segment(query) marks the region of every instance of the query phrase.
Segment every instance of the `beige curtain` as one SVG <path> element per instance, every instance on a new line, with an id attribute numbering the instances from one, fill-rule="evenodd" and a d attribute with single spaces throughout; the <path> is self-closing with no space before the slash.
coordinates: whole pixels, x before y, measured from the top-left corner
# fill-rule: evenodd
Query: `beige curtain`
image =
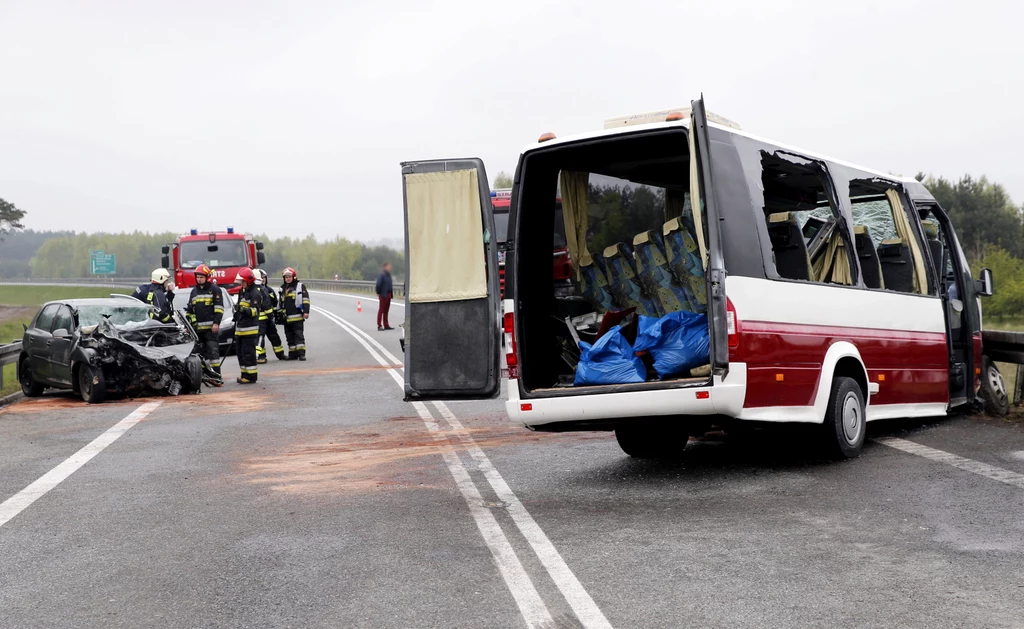
<path id="1" fill-rule="evenodd" d="M 914 267 L 913 284 L 914 292 L 925 294 L 927 289 L 927 275 L 923 256 L 917 240 L 911 229 L 910 223 L 899 194 L 896 190 L 890 189 L 885 192 L 890 204 L 897 233 L 901 240 L 910 247 Z"/>
<path id="2" fill-rule="evenodd" d="M 690 157 L 690 197 L 695 229 L 695 235 L 700 253 L 703 267 L 706 271 L 708 264 L 708 251 L 704 236 L 703 221 L 703 206 L 700 194 L 700 175 L 698 167 L 693 116 L 691 115 L 688 141 Z"/>
<path id="3" fill-rule="evenodd" d="M 587 196 L 588 190 L 589 173 L 579 172 L 561 171 L 561 186 L 562 212 L 565 231 L 569 252 L 578 280 L 581 267 L 592 263 L 592 258 L 587 246 L 588 210 Z"/>
<path id="4" fill-rule="evenodd" d="M 832 234 L 825 252 L 813 263 L 811 280 L 824 283 L 831 273 L 830 283 L 844 285 L 852 285 L 852 272 L 842 235 L 836 227 Z"/>
<path id="5" fill-rule="evenodd" d="M 482 298 L 487 296 L 487 283 L 481 207 L 477 170 L 465 170 L 410 174 L 405 175 L 409 248 L 409 298 L 411 302 L 441 302 Z"/>
<path id="6" fill-rule="evenodd" d="M 685 193 L 672 190 L 666 188 L 665 197 L 665 221 L 666 223 L 674 219 L 681 217 L 685 206 Z"/>

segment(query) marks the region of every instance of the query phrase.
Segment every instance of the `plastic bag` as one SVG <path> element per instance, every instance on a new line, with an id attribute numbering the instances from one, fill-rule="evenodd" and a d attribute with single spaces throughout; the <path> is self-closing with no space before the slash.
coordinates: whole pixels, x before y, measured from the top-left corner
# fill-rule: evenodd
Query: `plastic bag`
<path id="1" fill-rule="evenodd" d="M 646 370 L 641 360 L 635 356 L 633 348 L 623 334 L 620 327 L 616 326 L 601 337 L 593 345 L 580 341 L 581 352 L 575 375 L 574 386 L 602 385 L 645 382 Z"/>
<path id="2" fill-rule="evenodd" d="M 677 311 L 659 318 L 641 316 L 636 342 L 633 349 L 637 352 L 648 351 L 653 359 L 655 370 L 661 380 L 686 373 L 696 367 L 707 364 L 709 360 L 709 333 L 707 316 L 686 311 Z"/>

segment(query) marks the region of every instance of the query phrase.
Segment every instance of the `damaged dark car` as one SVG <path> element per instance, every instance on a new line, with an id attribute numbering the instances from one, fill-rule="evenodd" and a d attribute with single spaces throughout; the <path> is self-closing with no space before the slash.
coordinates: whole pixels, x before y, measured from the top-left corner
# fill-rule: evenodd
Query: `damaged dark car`
<path id="1" fill-rule="evenodd" d="M 203 382 L 214 374 L 205 368 L 197 352 L 195 332 L 178 312 L 169 324 L 150 319 L 151 306 L 133 299 L 112 297 L 101 299 L 74 299 L 46 303 L 25 330 L 22 350 L 18 363 L 18 375 L 23 393 L 29 397 L 40 396 L 46 388 L 71 389 L 89 403 L 100 403 L 111 393 L 133 396 L 150 393 L 175 395 L 200 392 Z"/>

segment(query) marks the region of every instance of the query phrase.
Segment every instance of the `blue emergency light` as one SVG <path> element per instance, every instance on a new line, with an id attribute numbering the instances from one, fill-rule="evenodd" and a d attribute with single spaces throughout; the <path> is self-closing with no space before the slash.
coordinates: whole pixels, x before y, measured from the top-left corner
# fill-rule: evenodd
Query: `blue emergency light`
<path id="1" fill-rule="evenodd" d="M 194 228 L 190 230 L 190 235 L 196 235 L 198 234 L 198 230 Z"/>
<path id="2" fill-rule="evenodd" d="M 233 234 L 234 232 L 233 227 L 229 226 L 228 228 L 227 226 L 227 233 L 229 234 Z"/>
<path id="3" fill-rule="evenodd" d="M 494 198 L 497 196 L 495 191 L 491 191 L 490 194 L 491 197 Z"/>

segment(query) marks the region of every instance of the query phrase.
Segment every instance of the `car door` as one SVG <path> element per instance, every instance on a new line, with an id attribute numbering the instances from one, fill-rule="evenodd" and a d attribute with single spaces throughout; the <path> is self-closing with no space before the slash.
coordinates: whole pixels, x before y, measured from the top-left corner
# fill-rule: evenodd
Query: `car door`
<path id="1" fill-rule="evenodd" d="M 72 381 L 70 358 L 72 342 L 72 337 L 75 327 L 74 316 L 69 306 L 63 305 L 58 310 L 54 317 L 51 329 L 51 337 L 47 342 L 49 346 L 50 377 L 53 382 L 71 385 Z"/>
<path id="2" fill-rule="evenodd" d="M 34 379 L 39 382 L 51 382 L 50 357 L 52 336 L 51 332 L 53 320 L 61 304 L 47 304 L 42 309 L 25 332 L 23 343 Z"/>
<path id="3" fill-rule="evenodd" d="M 709 300 L 708 310 L 711 338 L 711 365 L 713 373 L 725 378 L 728 372 L 728 335 L 727 302 L 725 291 L 726 272 L 722 244 L 714 176 L 710 154 L 711 148 L 705 104 L 702 98 L 691 102 L 691 127 L 690 140 L 692 144 L 691 159 L 695 158 L 699 184 L 699 200 L 702 204 L 708 242 L 706 246 L 708 254 L 706 275 Z M 691 166 L 691 174 L 695 172 Z"/>
<path id="4" fill-rule="evenodd" d="M 407 271 L 405 338 L 405 396 L 407 400 L 446 399 L 475 399 L 495 397 L 500 390 L 500 307 L 494 222 L 486 173 L 481 159 L 467 159 L 422 161 L 402 163 Z"/>

